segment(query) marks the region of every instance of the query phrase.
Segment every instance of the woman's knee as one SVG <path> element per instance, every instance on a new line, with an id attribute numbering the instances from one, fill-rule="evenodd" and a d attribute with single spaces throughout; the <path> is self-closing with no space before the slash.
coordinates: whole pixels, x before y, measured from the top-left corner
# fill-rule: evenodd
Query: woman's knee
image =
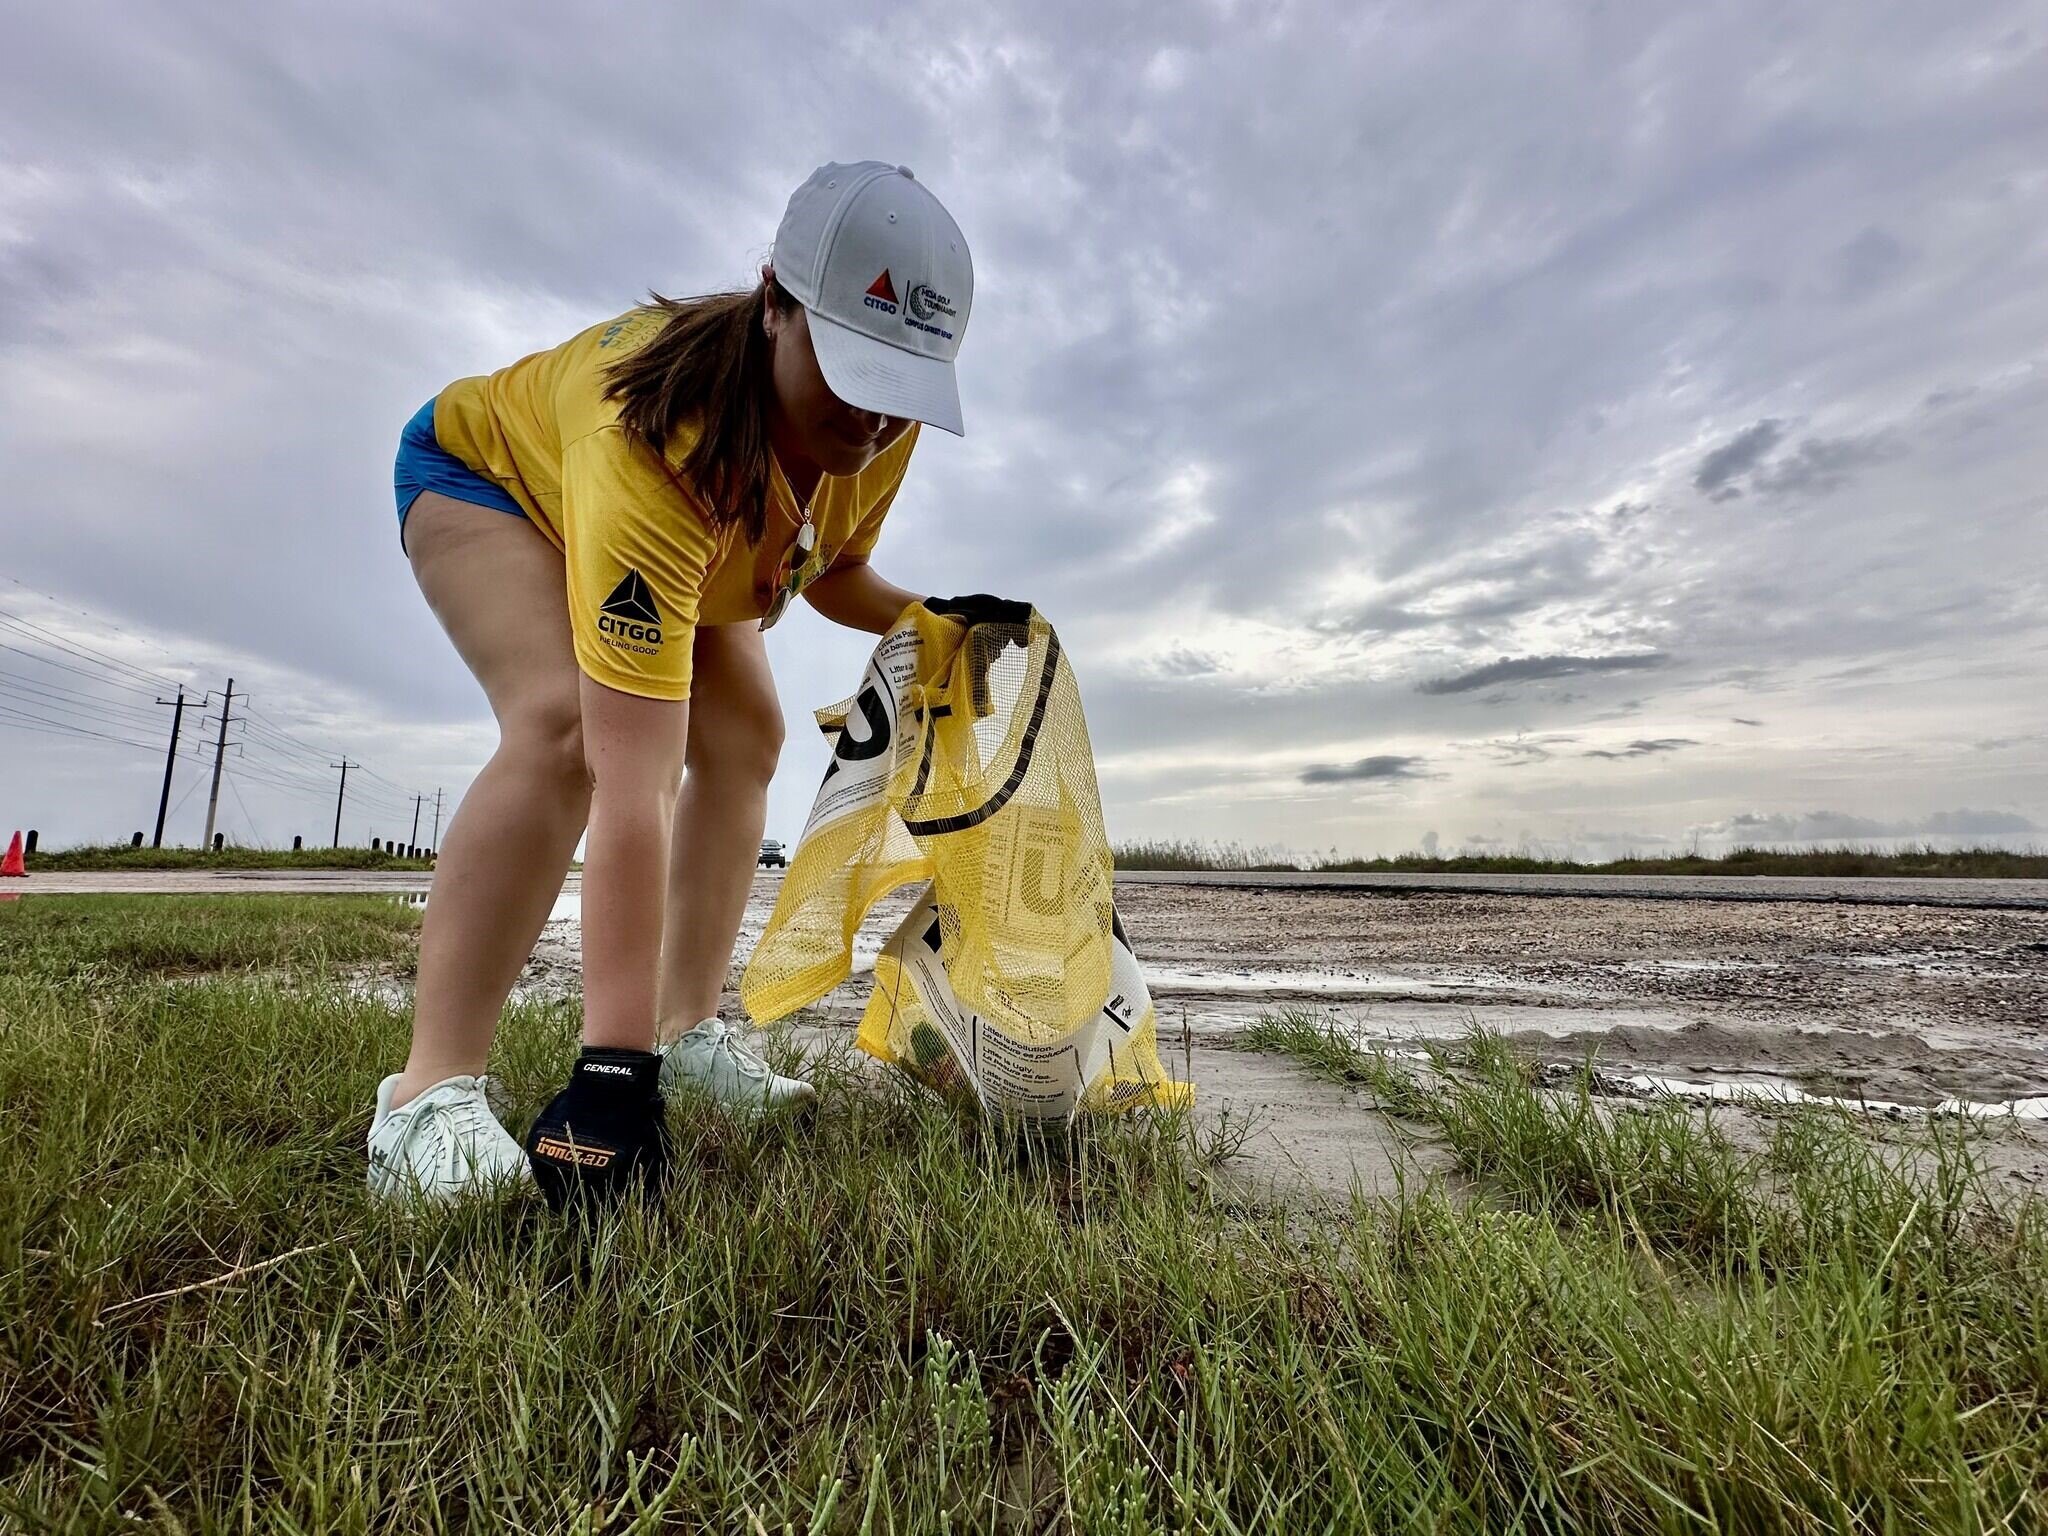
<path id="1" fill-rule="evenodd" d="M 693 725 L 688 752 L 689 770 L 737 787 L 751 786 L 765 787 L 773 777 L 784 741 L 785 728 L 779 707 L 760 707 L 737 710 L 705 711 Z"/>
<path id="2" fill-rule="evenodd" d="M 520 702 L 501 719 L 502 750 L 512 754 L 525 768 L 569 793 L 588 793 L 589 775 L 584 753 L 580 703 L 576 692 L 572 690 Z"/>

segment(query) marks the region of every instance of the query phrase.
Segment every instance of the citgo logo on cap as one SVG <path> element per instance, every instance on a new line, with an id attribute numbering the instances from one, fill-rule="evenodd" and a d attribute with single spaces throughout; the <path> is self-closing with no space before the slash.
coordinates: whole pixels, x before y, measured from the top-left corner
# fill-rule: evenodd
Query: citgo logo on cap
<path id="1" fill-rule="evenodd" d="M 898 313 L 898 297 L 891 280 L 889 271 L 885 268 L 865 291 L 864 303 L 869 307 L 891 315 Z"/>

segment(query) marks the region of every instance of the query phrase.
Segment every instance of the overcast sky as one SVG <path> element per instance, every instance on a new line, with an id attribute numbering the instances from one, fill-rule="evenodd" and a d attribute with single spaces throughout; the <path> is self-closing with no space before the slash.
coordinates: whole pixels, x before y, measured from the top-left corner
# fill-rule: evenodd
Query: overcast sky
<path id="1" fill-rule="evenodd" d="M 793 186 L 824 158 L 903 161 L 947 203 L 973 246 L 976 301 L 959 366 L 969 437 L 926 432 L 874 564 L 914 590 L 1023 596 L 1049 614 L 1075 658 L 1115 838 L 1194 837 L 1347 853 L 1526 842 L 1591 851 L 1746 836 L 2048 838 L 2048 388 L 2048 15 L 2038 3 L 1097 5 L 605 6 L 596 25 L 546 5 L 98 5 L 17 9 L 0 60 L 0 707 L 0 831 L 34 823 L 50 843 L 125 836 L 154 817 L 168 711 L 151 703 L 156 677 L 251 690 L 260 719 L 231 763 L 221 826 L 239 840 L 327 839 L 335 755 L 361 760 L 342 834 L 405 833 L 413 791 L 459 793 L 496 739 L 481 697 L 426 611 L 397 545 L 389 471 L 400 424 L 450 378 L 498 367 L 635 301 L 748 283 Z M 800 609 L 770 639 L 791 732 L 769 831 L 795 836 L 825 760 L 809 711 L 851 690 L 870 642 Z M 197 841 L 207 792 L 197 760 L 179 765 L 172 839 Z"/>

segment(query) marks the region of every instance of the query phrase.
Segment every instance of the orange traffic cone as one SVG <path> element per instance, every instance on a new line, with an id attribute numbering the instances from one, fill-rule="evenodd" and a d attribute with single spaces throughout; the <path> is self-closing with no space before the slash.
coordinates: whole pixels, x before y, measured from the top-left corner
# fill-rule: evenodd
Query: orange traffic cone
<path id="1" fill-rule="evenodd" d="M 23 839 L 21 831 L 17 829 L 14 833 L 6 853 L 4 860 L 0 860 L 0 877 L 25 877 L 27 872 L 23 855 Z"/>

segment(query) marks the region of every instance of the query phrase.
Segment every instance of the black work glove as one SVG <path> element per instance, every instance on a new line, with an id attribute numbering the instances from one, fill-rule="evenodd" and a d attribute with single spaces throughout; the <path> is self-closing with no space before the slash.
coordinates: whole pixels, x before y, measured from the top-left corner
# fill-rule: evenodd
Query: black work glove
<path id="1" fill-rule="evenodd" d="M 948 598 L 927 597 L 923 603 L 929 612 L 957 619 L 968 625 L 1010 625 L 1028 628 L 1032 605 L 1028 602 L 1000 599 L 984 592 Z"/>
<path id="2" fill-rule="evenodd" d="M 992 703 L 988 682 L 988 669 L 1010 644 L 1026 650 L 1029 644 L 1029 621 L 1034 606 L 1028 602 L 1002 599 L 983 592 L 947 598 L 927 597 L 923 604 L 929 612 L 958 620 L 970 628 L 968 641 L 977 664 L 972 675 L 971 707 L 976 720 L 991 713 Z M 977 637 L 970 631 L 988 625 L 991 633 Z"/>
<path id="3" fill-rule="evenodd" d="M 575 1062 L 568 1085 L 543 1109 L 530 1128 L 524 1144 L 541 1191 L 556 1212 L 573 1206 L 593 1208 L 616 1201 L 635 1183 L 652 1186 L 664 1176 L 668 1157 L 667 1132 L 659 1086 L 660 1057 L 653 1051 L 584 1047 Z"/>

